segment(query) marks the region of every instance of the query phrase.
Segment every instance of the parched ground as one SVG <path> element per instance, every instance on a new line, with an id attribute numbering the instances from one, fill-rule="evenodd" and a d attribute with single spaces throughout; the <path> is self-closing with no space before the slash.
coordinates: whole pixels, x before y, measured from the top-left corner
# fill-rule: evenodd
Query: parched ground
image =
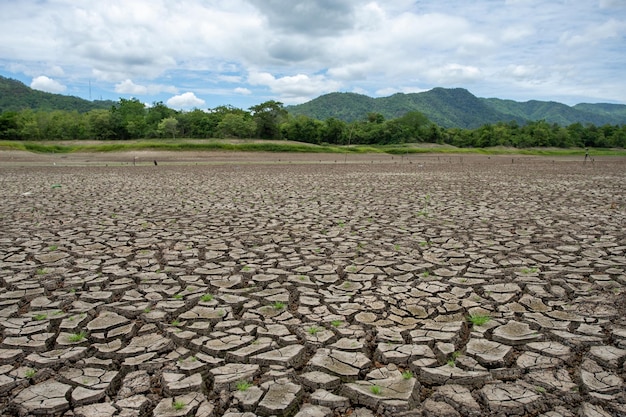
<path id="1" fill-rule="evenodd" d="M 319 155 L 212 153 L 153 153 L 42 155 L 0 151 L 0 415 L 129 416 L 342 416 L 615 416 L 626 415 L 626 159 L 597 157 L 593 164 L 573 158 L 459 156 Z"/>

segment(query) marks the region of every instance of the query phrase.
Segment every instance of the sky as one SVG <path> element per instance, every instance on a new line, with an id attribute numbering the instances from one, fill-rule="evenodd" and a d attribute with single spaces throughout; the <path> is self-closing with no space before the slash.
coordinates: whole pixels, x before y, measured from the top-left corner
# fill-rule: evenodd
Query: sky
<path id="1" fill-rule="evenodd" d="M 626 0 L 165 0 L 0 0 L 0 75 L 22 81 L 34 89 L 92 99 L 137 98 L 148 105 L 160 101 L 175 109 L 212 108 L 225 104 L 245 109 L 271 99 L 287 104 L 300 104 L 330 92 L 353 92 L 376 97 L 426 91 L 436 87 L 465 88 L 478 97 L 495 97 L 520 101 L 537 100 L 556 101 L 568 104 L 605 102 L 626 104 Z"/>

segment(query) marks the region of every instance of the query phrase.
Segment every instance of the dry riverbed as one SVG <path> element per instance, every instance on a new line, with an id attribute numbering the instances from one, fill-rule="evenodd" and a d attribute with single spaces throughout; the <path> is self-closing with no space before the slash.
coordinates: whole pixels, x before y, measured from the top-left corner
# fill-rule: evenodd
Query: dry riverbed
<path id="1" fill-rule="evenodd" d="M 38 155 L 16 152 L 0 152 L 0 415 L 137 416 L 421 416 L 539 415 L 549 417 L 626 415 L 626 159 L 598 157 L 593 164 L 570 158 L 425 155 L 421 156 L 200 153 L 153 153 Z"/>

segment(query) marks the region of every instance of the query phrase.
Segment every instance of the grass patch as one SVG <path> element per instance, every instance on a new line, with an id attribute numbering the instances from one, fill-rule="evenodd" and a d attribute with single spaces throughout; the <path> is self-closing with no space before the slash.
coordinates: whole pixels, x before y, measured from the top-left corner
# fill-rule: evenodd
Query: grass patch
<path id="1" fill-rule="evenodd" d="M 238 381 L 236 384 L 236 389 L 239 391 L 246 391 L 253 386 L 253 384 L 247 381 Z"/>
<path id="2" fill-rule="evenodd" d="M 277 141 L 249 139 L 245 140 L 233 140 L 213 139 L 195 140 L 182 138 L 174 140 L 163 139 L 159 140 L 147 139 L 120 141 L 104 141 L 96 144 L 77 141 L 0 141 L 0 149 L 26 151 L 47 154 L 66 154 L 80 152 L 116 152 L 146 150 L 183 151 L 231 151 L 254 152 L 277 152 L 354 154 L 381 153 L 394 155 L 423 154 L 433 153 L 442 154 L 518 155 L 555 156 L 577 156 L 584 157 L 586 151 L 582 148 L 526 148 L 522 149 L 501 147 L 483 148 L 458 148 L 450 145 L 434 146 L 432 144 L 414 143 L 386 145 L 353 145 L 349 146 L 331 145 L 315 145 L 301 142 L 289 141 Z M 594 156 L 626 156 L 626 149 L 602 148 L 589 148 L 590 153 Z"/>
<path id="3" fill-rule="evenodd" d="M 70 335 L 69 334 L 68 340 L 73 343 L 81 342 L 82 341 L 86 339 L 87 333 L 83 331 L 82 331 L 78 333 L 74 333 Z"/>
<path id="4" fill-rule="evenodd" d="M 414 377 L 413 373 L 409 370 L 405 370 L 407 371 L 402 372 L 402 375 L 403 379 L 408 380 Z"/>
<path id="5" fill-rule="evenodd" d="M 481 326 L 487 323 L 491 320 L 491 317 L 488 315 L 475 314 L 477 315 L 471 315 L 468 317 L 468 321 L 470 321 L 473 325 L 480 326 Z"/>
<path id="6" fill-rule="evenodd" d="M 36 321 L 41 321 L 47 319 L 47 314 L 41 313 L 34 315 L 33 318 Z"/>
<path id="7" fill-rule="evenodd" d="M 213 300 L 214 298 L 212 294 L 208 294 L 208 293 L 201 296 L 201 301 L 205 302 L 209 302 Z"/>
<path id="8" fill-rule="evenodd" d="M 272 306 L 274 309 L 279 310 L 284 309 L 286 306 L 287 305 L 283 302 L 277 301 L 273 303 Z"/>
<path id="9" fill-rule="evenodd" d="M 343 321 L 339 320 L 334 320 L 330 322 L 333 327 L 338 327 L 342 325 L 343 323 Z"/>
<path id="10" fill-rule="evenodd" d="M 307 329 L 307 333 L 309 333 L 311 335 L 315 335 L 321 331 L 322 329 L 319 328 L 315 326 L 312 326 Z"/>
<path id="11" fill-rule="evenodd" d="M 25 374 L 24 374 L 26 378 L 30 379 L 34 377 L 36 375 L 37 371 L 34 369 L 30 369 L 26 370 Z"/>
<path id="12" fill-rule="evenodd" d="M 52 245 L 47 248 L 51 251 L 56 251 L 58 249 L 58 245 Z"/>
<path id="13" fill-rule="evenodd" d="M 176 410 L 181 410 L 187 405 L 182 401 L 178 400 L 173 402 L 172 407 Z"/>
<path id="14" fill-rule="evenodd" d="M 380 395 L 382 391 L 382 389 L 380 386 L 376 385 L 372 385 L 371 387 L 370 385 L 370 391 L 371 393 L 376 395 Z"/>

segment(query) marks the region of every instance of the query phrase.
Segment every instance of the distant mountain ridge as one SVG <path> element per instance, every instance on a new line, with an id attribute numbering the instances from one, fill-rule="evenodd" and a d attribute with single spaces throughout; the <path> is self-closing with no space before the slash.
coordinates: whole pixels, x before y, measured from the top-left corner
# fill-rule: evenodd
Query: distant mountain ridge
<path id="1" fill-rule="evenodd" d="M 398 93 L 391 96 L 375 98 L 355 93 L 328 93 L 303 104 L 286 107 L 291 115 L 302 115 L 321 120 L 325 120 L 332 117 L 346 121 L 364 120 L 369 112 L 380 113 L 387 119 L 399 117 L 411 111 L 418 111 L 424 114 L 433 122 L 444 128 L 476 128 L 486 124 L 515 121 L 521 124 L 531 121 L 543 120 L 565 126 L 576 123 L 602 125 L 608 124 L 617 125 L 626 124 L 626 105 L 604 103 L 594 104 L 583 103 L 571 106 L 556 102 L 531 100 L 526 102 L 519 102 L 494 98 L 478 98 L 464 88 L 449 89 L 439 87 L 425 92 L 408 94 Z"/>
<path id="2" fill-rule="evenodd" d="M 0 113 L 6 111 L 20 111 L 25 109 L 42 110 L 54 110 L 77 111 L 81 113 L 96 109 L 109 109 L 116 103 L 109 100 L 97 101 L 90 101 L 78 97 L 49 93 L 32 89 L 20 81 L 0 76 Z"/>

